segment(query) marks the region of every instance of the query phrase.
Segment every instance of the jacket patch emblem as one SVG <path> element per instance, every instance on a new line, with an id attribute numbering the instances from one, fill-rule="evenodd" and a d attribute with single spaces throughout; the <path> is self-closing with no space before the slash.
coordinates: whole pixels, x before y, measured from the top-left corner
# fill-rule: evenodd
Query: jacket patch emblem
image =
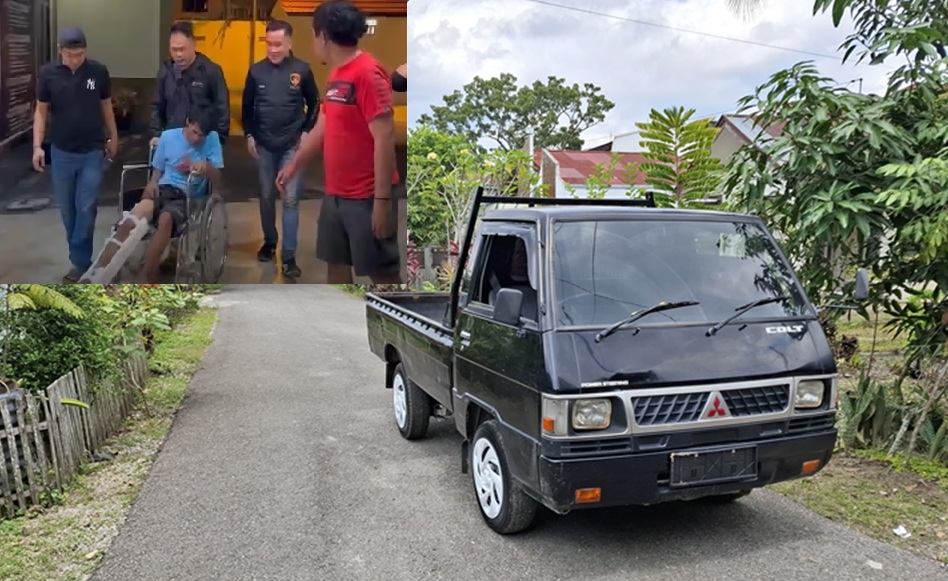
<path id="1" fill-rule="evenodd" d="M 299 86 L 301 81 L 301 77 L 300 74 L 296 73 L 292 73 L 290 76 L 290 82 L 293 87 L 297 87 Z"/>

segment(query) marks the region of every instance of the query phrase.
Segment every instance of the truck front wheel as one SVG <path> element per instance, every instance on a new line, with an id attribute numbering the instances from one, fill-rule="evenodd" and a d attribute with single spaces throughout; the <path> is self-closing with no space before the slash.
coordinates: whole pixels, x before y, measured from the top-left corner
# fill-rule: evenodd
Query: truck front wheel
<path id="1" fill-rule="evenodd" d="M 423 438 L 427 431 L 431 414 L 431 401 L 428 395 L 410 381 L 405 373 L 403 365 L 399 362 L 394 371 L 392 382 L 394 413 L 397 429 L 406 440 L 413 440 Z"/>
<path id="2" fill-rule="evenodd" d="M 498 533 L 505 534 L 517 533 L 529 527 L 533 522 L 537 509 L 537 503 L 523 491 L 521 487 L 510 475 L 497 420 L 489 420 L 479 426 L 469 447 L 471 455 L 470 462 L 474 488 L 482 515 L 489 526 Z"/>

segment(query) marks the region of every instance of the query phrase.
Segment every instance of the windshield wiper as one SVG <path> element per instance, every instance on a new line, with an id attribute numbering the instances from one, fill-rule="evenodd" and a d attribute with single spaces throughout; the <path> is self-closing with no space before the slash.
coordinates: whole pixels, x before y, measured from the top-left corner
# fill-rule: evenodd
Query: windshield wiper
<path id="1" fill-rule="evenodd" d="M 595 336 L 595 340 L 598 344 L 605 338 L 612 334 L 621 327 L 631 323 L 647 315 L 652 313 L 689 306 L 699 305 L 697 301 L 685 301 L 669 303 L 664 301 L 647 308 L 633 313 L 628 317 L 612 325 L 600 332 Z"/>
<path id="2" fill-rule="evenodd" d="M 740 306 L 735 309 L 736 313 L 730 317 L 714 325 L 706 332 L 706 336 L 710 337 L 722 328 L 742 315 L 756 307 L 768 304 L 790 300 L 789 296 L 778 296 L 765 298 L 750 302 Z"/>

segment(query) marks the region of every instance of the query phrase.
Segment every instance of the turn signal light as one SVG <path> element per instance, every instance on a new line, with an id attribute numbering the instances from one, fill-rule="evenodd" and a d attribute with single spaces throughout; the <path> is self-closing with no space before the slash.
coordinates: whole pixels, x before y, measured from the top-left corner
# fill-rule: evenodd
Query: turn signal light
<path id="1" fill-rule="evenodd" d="M 803 462 L 801 474 L 804 476 L 814 474 L 820 468 L 821 464 L 821 460 L 811 460 L 813 461 Z"/>
<path id="2" fill-rule="evenodd" d="M 544 417 L 542 420 L 542 424 L 543 430 L 550 433 L 554 432 L 555 424 L 555 419 L 548 417 Z"/>
<path id="3" fill-rule="evenodd" d="M 598 503 L 601 499 L 601 488 L 585 488 L 575 490 L 575 498 L 577 503 L 582 504 Z"/>

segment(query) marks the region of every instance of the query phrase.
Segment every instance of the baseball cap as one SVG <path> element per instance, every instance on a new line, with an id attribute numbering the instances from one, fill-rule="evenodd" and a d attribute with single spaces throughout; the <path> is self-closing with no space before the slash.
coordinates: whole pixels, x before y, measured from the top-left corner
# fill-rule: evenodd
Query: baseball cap
<path id="1" fill-rule="evenodd" d="M 59 45 L 63 48 L 71 49 L 82 48 L 87 48 L 87 42 L 84 32 L 78 27 L 67 27 L 60 32 L 59 39 Z"/>

